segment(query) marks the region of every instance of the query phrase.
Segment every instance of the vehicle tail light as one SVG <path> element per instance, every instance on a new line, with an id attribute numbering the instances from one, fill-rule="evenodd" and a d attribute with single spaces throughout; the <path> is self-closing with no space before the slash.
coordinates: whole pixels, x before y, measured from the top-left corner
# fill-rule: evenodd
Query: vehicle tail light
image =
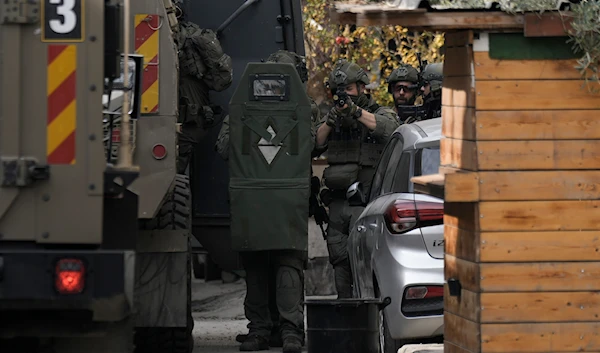
<path id="1" fill-rule="evenodd" d="M 389 206 L 385 213 L 386 224 L 389 230 L 393 234 L 403 234 L 415 228 L 420 227 L 430 226 L 443 224 L 444 204 L 435 202 L 404 200 L 397 200 Z"/>
<path id="2" fill-rule="evenodd" d="M 162 144 L 157 144 L 153 146 L 152 151 L 153 157 L 158 160 L 164 159 L 167 154 L 167 151 L 165 146 Z"/>
<path id="3" fill-rule="evenodd" d="M 57 262 L 55 269 L 55 286 L 57 291 L 61 294 L 78 294 L 82 292 L 85 286 L 85 267 L 83 261 L 76 259 L 62 259 Z"/>
<path id="4" fill-rule="evenodd" d="M 421 299 L 437 297 L 443 297 L 444 290 L 442 286 L 421 286 L 417 287 L 411 287 L 406 290 L 405 295 L 405 299 Z"/>

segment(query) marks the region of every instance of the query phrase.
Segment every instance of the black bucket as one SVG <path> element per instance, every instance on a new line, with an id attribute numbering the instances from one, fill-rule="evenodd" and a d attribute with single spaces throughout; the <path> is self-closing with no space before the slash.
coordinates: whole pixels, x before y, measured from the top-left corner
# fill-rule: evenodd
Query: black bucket
<path id="1" fill-rule="evenodd" d="M 325 300 L 309 300 L 305 301 L 307 313 L 307 353 L 380 353 L 379 324 L 380 316 L 378 312 L 391 303 L 390 298 L 382 299 L 347 299 Z"/>

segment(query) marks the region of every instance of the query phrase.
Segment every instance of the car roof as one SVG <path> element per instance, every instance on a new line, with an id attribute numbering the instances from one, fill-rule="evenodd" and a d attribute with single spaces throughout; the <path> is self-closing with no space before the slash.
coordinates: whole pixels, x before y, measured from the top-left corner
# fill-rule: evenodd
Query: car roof
<path id="1" fill-rule="evenodd" d="M 402 125 L 395 130 L 394 134 L 401 134 L 404 141 L 403 150 L 416 149 L 427 146 L 439 146 L 439 142 L 442 136 L 441 131 L 441 117 L 439 118 L 430 119 Z"/>

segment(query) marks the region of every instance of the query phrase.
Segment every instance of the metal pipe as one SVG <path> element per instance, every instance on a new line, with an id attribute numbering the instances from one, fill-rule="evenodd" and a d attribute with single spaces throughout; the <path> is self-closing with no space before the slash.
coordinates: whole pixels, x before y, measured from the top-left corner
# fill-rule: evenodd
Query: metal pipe
<path id="1" fill-rule="evenodd" d="M 236 18 L 251 5 L 261 0 L 246 0 L 240 7 L 221 24 L 218 28 L 216 32 L 218 36 L 235 18 Z"/>
<path id="2" fill-rule="evenodd" d="M 120 131 L 121 137 L 121 144 L 119 147 L 118 161 L 117 166 L 120 167 L 128 168 L 132 167 L 132 153 L 130 125 L 129 104 L 129 97 L 130 93 L 129 86 L 129 67 L 130 29 L 130 0 L 124 0 L 124 59 L 123 70 L 124 78 L 123 83 L 124 87 L 123 96 L 123 102 L 121 110 L 121 127 Z"/>

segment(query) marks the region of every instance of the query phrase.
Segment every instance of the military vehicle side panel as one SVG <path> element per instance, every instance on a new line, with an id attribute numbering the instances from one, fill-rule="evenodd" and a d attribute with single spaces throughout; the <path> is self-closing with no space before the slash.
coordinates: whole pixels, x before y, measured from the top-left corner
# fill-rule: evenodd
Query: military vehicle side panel
<path id="1" fill-rule="evenodd" d="M 63 17 L 56 14 L 64 4 L 51 5 L 47 1 L 46 16 L 26 23 L 11 23 L 11 15 L 0 26 L 1 48 L 3 62 L 0 74 L 2 93 L 0 105 L 0 185 L 0 221 L 0 233 L 3 241 L 28 241 L 42 243 L 99 244 L 102 240 L 103 175 L 105 164 L 102 140 L 103 32 L 102 16 L 104 1 L 87 0 L 83 9 L 76 7 L 73 13 L 76 20 L 71 28 L 63 23 L 62 34 L 52 32 L 49 22 Z M 53 42 L 43 42 L 36 28 L 45 28 L 43 35 Z M 17 174 L 15 168 L 19 168 L 21 173 L 14 179 Z"/>
<path id="2" fill-rule="evenodd" d="M 229 156 L 231 211 L 231 230 L 234 249 L 239 251 L 283 249 L 308 250 L 308 234 L 309 184 L 313 143 L 311 137 L 311 103 L 294 65 L 281 63 L 249 63 L 230 102 L 230 125 Z"/>
<path id="3" fill-rule="evenodd" d="M 139 195 L 139 218 L 150 219 L 157 213 L 173 183 L 176 172 L 176 124 L 177 108 L 178 61 L 176 49 L 162 0 L 151 0 L 149 1 L 131 1 L 132 18 L 130 32 L 130 51 L 145 56 L 144 79 L 141 106 L 142 117 L 136 123 L 136 145 L 134 155 L 134 163 L 140 167 L 140 176 L 128 189 Z M 157 144 L 162 144 L 168 152 L 164 158 L 158 159 L 153 156 L 152 149 Z M 155 74 L 158 66 L 158 76 Z"/>
<path id="4" fill-rule="evenodd" d="M 267 59 L 270 54 L 280 49 L 294 50 L 301 55 L 305 55 L 301 7 L 301 0 L 283 1 L 262 1 L 253 3 L 228 25 L 219 36 L 223 50 L 233 58 L 234 78 L 231 87 L 222 92 L 210 92 L 210 97 L 214 104 L 219 104 L 227 115 L 229 101 L 247 64 Z M 198 145 L 194 152 L 194 157 L 190 170 L 193 197 L 194 235 L 223 269 L 241 269 L 237 253 L 232 251 L 229 227 L 229 207 L 228 184 L 229 177 L 227 165 L 215 151 L 214 147 L 221 126 L 218 124 L 207 132 L 206 136 Z M 185 2 L 189 20 L 203 27 L 215 30 L 245 2 L 243 1 L 194 0 Z M 290 15 L 290 21 L 280 23 L 277 16 L 285 17 Z M 282 12 L 282 2 L 285 6 Z M 284 28 L 287 34 L 283 33 Z"/>
<path id="5" fill-rule="evenodd" d="M 132 313 L 135 254 L 116 244 L 108 244 L 103 237 L 104 175 L 106 165 L 103 147 L 102 107 L 104 56 L 104 31 L 103 17 L 105 1 L 88 0 L 69 10 L 64 3 L 53 4 L 49 1 L 28 3 L 23 12 L 13 12 L 13 3 L 0 4 L 0 12 L 4 15 L 0 21 L 0 200 L 0 315 L 0 338 L 23 333 L 59 336 L 72 335 L 75 331 L 65 325 L 81 326 L 81 319 L 93 329 L 93 321 L 119 321 Z M 72 269 L 74 259 L 85 272 L 85 284 L 79 294 L 61 295 L 56 287 L 60 260 L 71 260 L 65 268 Z M 74 319 L 67 322 L 54 319 L 66 313 Z M 112 247 L 91 250 L 89 245 Z M 62 21 L 67 13 L 73 21 Z M 54 318 L 48 309 L 56 309 Z M 51 327 L 46 323 L 53 319 Z"/>
<path id="6" fill-rule="evenodd" d="M 90 312 L 92 321 L 118 321 L 133 313 L 133 271 L 135 256 L 133 252 L 111 251 L 84 251 L 48 250 L 41 254 L 37 251 L 24 250 L 19 252 L 10 252 L 4 251 L 0 258 L 2 258 L 3 280 L 0 286 L 0 317 L 0 337 L 8 331 L 23 329 L 27 330 L 32 329 L 32 319 L 36 318 L 35 314 L 28 314 L 29 321 L 24 319 L 23 313 L 40 309 L 62 309 L 63 313 L 81 311 Z M 54 289 L 54 269 L 56 260 L 63 258 L 76 258 L 84 261 L 86 268 L 86 285 L 82 293 L 71 295 L 61 295 Z M 40 311 L 39 317 L 48 316 L 48 312 Z M 7 320 L 10 315 L 16 315 L 17 320 Z M 1 327 L 1 323 L 7 323 L 10 327 Z M 38 329 L 44 329 L 45 324 Z"/>

